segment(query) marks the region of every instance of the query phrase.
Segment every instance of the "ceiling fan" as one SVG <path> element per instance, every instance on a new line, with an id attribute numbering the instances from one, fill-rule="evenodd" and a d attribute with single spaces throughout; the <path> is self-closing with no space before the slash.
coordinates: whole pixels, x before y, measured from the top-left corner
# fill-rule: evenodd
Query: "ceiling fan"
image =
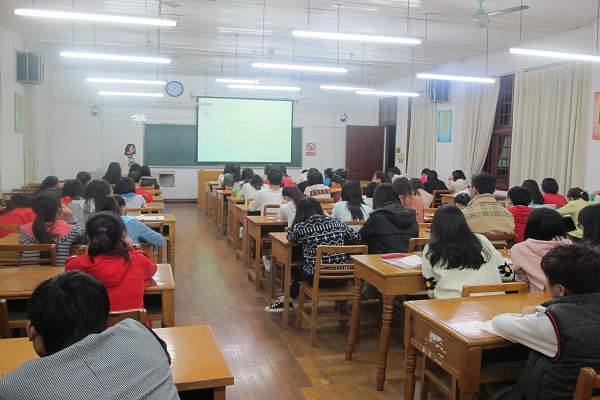
<path id="1" fill-rule="evenodd" d="M 485 28 L 488 27 L 490 17 L 493 17 L 510 13 L 525 10 L 530 8 L 524 5 L 504 9 L 488 13 L 487 14 L 483 8 L 483 4 L 484 0 L 477 0 L 479 3 L 479 8 L 476 13 L 471 18 L 478 23 L 481 28 Z"/>

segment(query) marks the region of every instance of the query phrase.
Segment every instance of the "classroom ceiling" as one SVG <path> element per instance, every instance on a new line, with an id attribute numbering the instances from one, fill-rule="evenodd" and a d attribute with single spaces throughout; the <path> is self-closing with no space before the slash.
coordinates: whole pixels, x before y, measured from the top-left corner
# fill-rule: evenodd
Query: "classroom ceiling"
<path id="1" fill-rule="evenodd" d="M 340 84 L 377 86 L 425 70 L 435 70 L 436 66 L 446 62 L 480 56 L 486 52 L 486 32 L 470 17 L 479 9 L 477 0 L 161 0 L 2 0 L 0 4 L 0 26 L 14 31 L 24 38 L 27 49 L 42 52 L 46 60 L 54 69 L 83 70 L 104 74 L 152 72 L 165 79 L 178 75 L 197 75 L 202 79 L 222 76 L 253 77 L 268 75 L 283 79 L 310 80 Z M 597 13 L 598 2 L 591 0 L 522 0 L 529 9 L 492 18 L 489 27 L 489 51 L 494 52 L 513 46 L 594 23 Z M 180 21 L 176 27 L 159 29 L 152 27 L 45 19 L 15 16 L 13 8 L 32 8 L 145 16 L 162 16 Z M 305 39 L 292 39 L 289 28 L 307 28 L 334 31 L 338 30 L 369 34 L 409 35 L 423 39 L 421 46 L 410 47 L 398 45 L 380 45 Z M 62 59 L 57 55 L 62 50 L 91 51 L 99 52 L 164 56 L 174 59 L 168 66 L 134 65 L 119 62 L 102 62 Z M 313 73 L 262 71 L 251 67 L 251 61 L 291 62 L 346 66 L 350 71 L 344 75 Z M 488 12 L 521 5 L 521 0 L 485 0 L 482 7 Z"/>

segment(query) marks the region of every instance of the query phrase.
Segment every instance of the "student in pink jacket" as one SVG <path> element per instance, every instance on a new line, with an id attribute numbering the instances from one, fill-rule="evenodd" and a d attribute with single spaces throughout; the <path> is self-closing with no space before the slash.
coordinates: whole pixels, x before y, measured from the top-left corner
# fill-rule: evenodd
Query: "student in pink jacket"
<path id="1" fill-rule="evenodd" d="M 512 267 L 515 274 L 515 281 L 521 281 L 528 282 L 530 287 L 531 292 L 545 291 L 545 277 L 540 265 L 542 257 L 549 251 L 556 246 L 562 244 L 571 244 L 570 240 L 566 239 L 566 229 L 561 216 L 554 210 L 545 207 L 541 207 L 533 210 L 528 216 L 524 232 L 524 241 L 513 246 L 510 253 L 513 263 Z"/>

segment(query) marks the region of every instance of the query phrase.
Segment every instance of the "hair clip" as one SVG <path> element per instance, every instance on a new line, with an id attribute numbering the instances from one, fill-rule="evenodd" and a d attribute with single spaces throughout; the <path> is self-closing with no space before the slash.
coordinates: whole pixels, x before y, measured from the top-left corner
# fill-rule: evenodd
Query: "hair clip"
<path id="1" fill-rule="evenodd" d="M 105 227 L 102 227 L 98 228 L 98 233 L 106 233 L 107 231 Z"/>

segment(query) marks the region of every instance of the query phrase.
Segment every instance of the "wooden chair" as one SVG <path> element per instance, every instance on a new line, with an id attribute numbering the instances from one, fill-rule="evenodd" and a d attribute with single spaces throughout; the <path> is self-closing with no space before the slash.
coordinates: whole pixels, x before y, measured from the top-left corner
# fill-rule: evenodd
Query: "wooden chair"
<path id="1" fill-rule="evenodd" d="M 132 208 L 127 207 L 127 213 L 134 214 L 158 214 L 160 210 L 156 209 L 151 209 L 150 207 Z"/>
<path id="2" fill-rule="evenodd" d="M 153 196 L 155 195 L 156 191 L 157 190 L 153 187 L 155 186 L 141 186 L 140 189 L 148 192 Z"/>
<path id="3" fill-rule="evenodd" d="M 409 241 L 407 252 L 412 253 L 416 251 L 422 251 L 425 245 L 429 242 L 429 238 L 411 238 Z"/>
<path id="4" fill-rule="evenodd" d="M 69 255 L 72 256 L 78 256 L 83 254 L 87 251 L 88 245 L 84 244 L 73 244 L 72 246 L 71 244 Z"/>
<path id="5" fill-rule="evenodd" d="M 442 194 L 451 194 L 455 193 L 451 190 L 434 190 L 432 191 L 433 199 L 433 207 L 436 208 L 442 205 L 441 193 Z"/>
<path id="6" fill-rule="evenodd" d="M 245 199 L 245 205 L 249 205 L 254 199 L 253 197 L 249 197 Z"/>
<path id="7" fill-rule="evenodd" d="M 0 239 L 0 244 L 15 245 L 19 245 L 19 233 L 20 225 L 16 224 L 0 224 L 0 231 L 4 231 L 8 234 Z M 0 259 L 10 258 L 8 259 L 18 258 L 18 252 L 13 251 L 11 252 L 0 252 Z"/>
<path id="8" fill-rule="evenodd" d="M 0 338 L 5 339 L 10 338 L 9 318 L 8 313 L 7 303 L 5 299 L 0 299 Z"/>
<path id="9" fill-rule="evenodd" d="M 108 322 L 109 325 L 113 325 L 124 320 L 128 318 L 134 319 L 141 323 L 145 325 L 147 322 L 147 311 L 143 307 L 138 309 L 131 309 L 127 310 L 113 311 L 109 313 Z"/>
<path id="10" fill-rule="evenodd" d="M 470 297 L 474 293 L 489 293 L 493 292 L 518 293 L 527 293 L 529 290 L 527 282 L 507 282 L 509 283 L 493 284 L 469 285 L 463 286 L 461 294 L 461 297 Z"/>
<path id="11" fill-rule="evenodd" d="M 17 258 L 0 258 L 0 266 L 32 265 L 44 265 L 57 266 L 57 261 L 56 244 L 21 244 L 14 245 L 0 244 L 0 254 L 8 254 L 3 252 L 17 252 Z M 28 258 L 24 259 L 20 258 L 18 253 L 25 252 L 29 251 L 34 252 L 38 252 L 38 258 Z M 41 252 L 50 252 L 50 258 L 41 258 Z"/>
<path id="12" fill-rule="evenodd" d="M 483 234 L 493 244 L 496 249 L 501 249 L 506 248 L 510 249 L 515 244 L 517 237 L 515 234 Z"/>
<path id="13" fill-rule="evenodd" d="M 354 221 L 344 221 L 344 224 L 351 227 L 352 228 L 357 231 L 361 229 L 365 222 L 365 220 L 356 220 Z"/>
<path id="14" fill-rule="evenodd" d="M 419 238 L 429 238 L 431 230 L 431 223 L 419 223 Z"/>
<path id="15" fill-rule="evenodd" d="M 352 262 L 341 264 L 322 264 L 321 261 L 323 254 L 331 253 L 358 254 L 367 254 L 369 248 L 365 245 L 355 245 L 351 246 L 318 246 L 317 248 L 313 284 L 312 286 L 305 282 L 300 283 L 299 311 L 298 322 L 298 328 L 301 329 L 304 320 L 310 323 L 311 329 L 311 346 L 316 346 L 316 336 L 317 322 L 320 320 L 331 320 L 347 321 L 351 318 L 349 311 L 344 315 L 337 315 L 339 314 L 319 317 L 317 312 L 319 301 L 339 301 L 346 302 L 353 299 L 354 293 L 354 287 L 353 283 L 354 273 L 354 266 Z M 348 279 L 349 283 L 340 288 L 330 289 L 319 289 L 319 280 Z M 304 305 L 306 297 L 312 298 L 311 310 L 309 315 L 304 309 Z M 339 304 L 339 308 L 345 308 L 346 305 Z M 340 314 L 342 314 L 343 309 L 340 309 Z"/>
<path id="16" fill-rule="evenodd" d="M 322 204 L 332 204 L 334 203 L 334 199 L 330 197 L 331 198 L 316 198 L 317 201 Z"/>
<path id="17" fill-rule="evenodd" d="M 277 217 L 279 211 L 280 205 L 270 204 L 266 204 L 263 208 L 263 216 L 268 217 Z"/>
<path id="18" fill-rule="evenodd" d="M 600 389 L 600 379 L 594 369 L 589 367 L 585 367 L 581 368 L 574 395 L 573 400 L 587 400 L 596 399 L 600 398 L 600 396 L 593 396 L 594 389 Z"/>

